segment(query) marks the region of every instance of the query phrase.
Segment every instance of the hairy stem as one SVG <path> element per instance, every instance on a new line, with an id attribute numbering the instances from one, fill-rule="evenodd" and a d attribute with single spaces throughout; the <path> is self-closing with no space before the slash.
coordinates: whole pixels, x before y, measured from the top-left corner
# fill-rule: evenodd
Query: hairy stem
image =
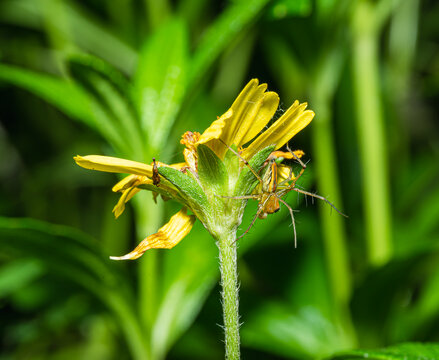
<path id="1" fill-rule="evenodd" d="M 239 316 L 238 307 L 239 307 L 238 288 L 237 261 L 236 231 L 232 231 L 219 236 L 217 244 L 219 248 L 219 254 L 221 276 L 223 313 L 225 334 L 226 360 L 235 360 L 240 358 Z"/>

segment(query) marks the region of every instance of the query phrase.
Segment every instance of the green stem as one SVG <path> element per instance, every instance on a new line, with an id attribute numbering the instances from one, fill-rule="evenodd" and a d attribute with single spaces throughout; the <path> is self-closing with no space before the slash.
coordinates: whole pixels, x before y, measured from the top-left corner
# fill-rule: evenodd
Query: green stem
<path id="1" fill-rule="evenodd" d="M 160 284 L 158 266 L 158 253 L 155 251 L 148 251 L 138 260 L 139 282 L 139 308 L 140 318 L 146 333 L 145 336 L 150 354 L 150 360 L 153 352 L 151 349 L 153 345 L 150 340 L 155 319 L 157 312 L 158 284 Z M 135 205 L 137 229 L 137 238 L 142 239 L 156 232 L 161 225 L 162 215 L 162 207 L 160 203 L 155 204 L 150 193 L 144 192 L 139 192 L 133 199 Z"/>
<path id="2" fill-rule="evenodd" d="M 239 316 L 238 307 L 239 307 L 238 288 L 237 261 L 236 231 L 232 231 L 219 236 L 217 244 L 219 248 L 219 255 L 221 275 L 222 295 L 223 314 L 225 334 L 226 359 L 231 360 L 235 360 L 240 358 Z"/>
<path id="3" fill-rule="evenodd" d="M 354 34 L 353 45 L 353 74 L 359 136 L 361 163 L 363 174 L 363 189 L 364 209 L 366 220 L 366 232 L 369 260 L 372 265 L 379 265 L 385 263 L 392 255 L 391 231 L 391 222 L 389 196 L 389 185 L 386 146 L 385 147 L 384 122 L 381 106 L 379 75 L 379 64 L 378 45 L 379 31 L 374 21 L 375 12 L 371 4 L 364 1 L 358 3 L 354 16 L 353 29 Z"/>
<path id="4" fill-rule="evenodd" d="M 313 144 L 315 159 L 316 176 L 319 192 L 325 196 L 330 196 L 330 201 L 334 203 L 337 207 L 341 207 L 341 200 L 339 180 L 337 179 L 338 168 L 336 160 L 335 145 L 328 100 L 320 97 L 315 93 L 313 99 L 313 106 L 317 115 L 314 123 L 312 127 L 313 131 Z M 346 236 L 343 222 L 346 220 L 329 209 L 327 204 L 321 203 L 319 207 L 322 223 L 325 252 L 332 292 L 336 304 L 343 308 L 347 306 L 350 297 L 352 280 L 350 274 Z"/>

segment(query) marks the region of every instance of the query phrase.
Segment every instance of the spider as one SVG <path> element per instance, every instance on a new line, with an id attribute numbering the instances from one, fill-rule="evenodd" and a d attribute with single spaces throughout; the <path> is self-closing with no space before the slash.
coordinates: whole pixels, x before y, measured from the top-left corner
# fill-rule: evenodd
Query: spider
<path id="1" fill-rule="evenodd" d="M 306 165 L 300 158 L 304 153 L 300 150 L 292 151 L 287 144 L 287 152 L 275 151 L 270 154 L 262 167 L 265 171 L 261 177 L 238 152 L 225 144 L 229 149 L 238 156 L 260 182 L 260 189 L 258 193 L 252 195 L 228 197 L 234 199 L 253 199 L 258 201 L 258 208 L 257 212 L 249 226 L 244 233 L 239 236 L 237 240 L 246 235 L 253 226 L 257 218 L 264 219 L 270 214 L 277 213 L 280 209 L 280 203 L 284 204 L 289 211 L 291 216 L 294 234 L 294 243 L 297 248 L 297 236 L 293 208 L 281 198 L 291 191 L 295 191 L 299 193 L 319 199 L 327 203 L 341 215 L 347 218 L 348 216 L 343 213 L 339 210 L 328 200 L 324 197 L 304 190 L 296 187 L 296 182 L 302 175 L 306 169 Z M 300 172 L 295 177 L 291 167 L 289 167 L 289 173 L 287 178 L 278 183 L 278 161 L 280 158 L 289 159 L 294 159 L 300 164 L 301 168 Z"/>

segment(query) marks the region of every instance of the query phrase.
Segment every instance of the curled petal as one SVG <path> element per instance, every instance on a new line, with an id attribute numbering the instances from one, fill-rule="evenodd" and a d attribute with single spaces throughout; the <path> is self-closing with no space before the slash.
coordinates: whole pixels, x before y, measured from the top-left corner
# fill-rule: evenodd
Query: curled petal
<path id="1" fill-rule="evenodd" d="M 293 105 L 267 130 L 258 137 L 246 148 L 242 154 L 244 158 L 249 159 L 260 150 L 266 147 L 274 144 L 276 145 L 275 149 L 278 149 L 286 143 L 296 134 L 309 124 L 315 115 L 313 111 L 309 110 L 305 110 L 307 106 L 307 103 L 300 104 L 296 100 Z"/>
<path id="2" fill-rule="evenodd" d="M 181 241 L 191 230 L 196 216 L 187 214 L 186 208 L 182 208 L 178 213 L 171 217 L 170 221 L 165 225 L 159 229 L 157 233 L 149 236 L 140 243 L 132 252 L 120 257 L 109 257 L 113 260 L 133 260 L 139 258 L 146 251 L 153 248 L 160 248 L 171 249 Z"/>
<path id="3" fill-rule="evenodd" d="M 114 214 L 117 219 L 121 214 L 122 214 L 125 209 L 125 204 L 136 194 L 140 191 L 140 189 L 136 187 L 132 187 L 123 191 L 123 192 L 118 202 L 114 207 L 112 211 Z"/>
<path id="4" fill-rule="evenodd" d="M 117 173 L 125 173 L 137 175 L 141 175 L 146 176 L 151 178 L 153 169 L 151 165 L 144 164 L 139 162 L 128 160 L 112 157 L 96 155 L 90 155 L 82 157 L 78 155 L 74 159 L 78 165 L 84 168 L 94 170 Z"/>
<path id="5" fill-rule="evenodd" d="M 131 187 L 136 186 L 142 184 L 153 184 L 153 181 L 145 176 L 134 175 L 131 175 L 127 176 L 116 184 L 112 189 L 113 192 L 118 192 L 123 191 Z"/>

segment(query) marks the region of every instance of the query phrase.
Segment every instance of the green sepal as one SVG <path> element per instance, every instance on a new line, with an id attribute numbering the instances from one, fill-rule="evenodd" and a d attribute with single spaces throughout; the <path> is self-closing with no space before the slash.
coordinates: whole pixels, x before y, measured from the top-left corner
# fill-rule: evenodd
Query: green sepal
<path id="1" fill-rule="evenodd" d="M 224 158 L 224 163 L 227 169 L 229 178 L 231 179 L 233 178 L 237 179 L 237 178 L 239 174 L 240 161 L 241 161 L 237 155 L 238 150 L 236 146 L 237 145 L 231 145 L 229 150 L 228 148 Z"/>
<path id="2" fill-rule="evenodd" d="M 203 144 L 199 144 L 197 148 L 198 158 L 198 171 L 199 179 L 203 187 L 208 191 L 209 188 L 211 188 L 215 194 L 220 195 L 227 191 L 228 183 L 228 177 L 227 170 L 224 164 L 220 158 L 207 146 Z"/>
<path id="3" fill-rule="evenodd" d="M 259 179 L 255 176 L 249 167 L 253 169 L 256 174 L 260 174 L 259 173 L 269 155 L 274 151 L 275 145 L 271 145 L 257 152 L 248 162 L 248 166 L 245 165 L 241 170 L 236 187 L 235 195 L 238 196 L 249 195 L 259 183 Z"/>
<path id="4" fill-rule="evenodd" d="M 173 199 L 182 203 L 186 206 L 186 202 L 185 200 L 180 194 L 177 189 L 173 189 L 171 184 L 168 185 L 170 186 L 163 186 L 163 182 L 167 181 L 163 179 L 162 179 L 161 183 L 158 186 L 150 184 L 144 184 L 137 186 L 138 188 L 160 194 L 161 195 L 167 198 Z"/>
<path id="5" fill-rule="evenodd" d="M 158 168 L 158 173 L 175 186 L 179 191 L 182 197 L 187 203 L 190 208 L 196 213 L 198 217 L 207 212 L 210 208 L 210 206 L 206 195 L 200 185 L 194 180 L 189 176 L 180 171 L 170 167 L 162 166 Z"/>

